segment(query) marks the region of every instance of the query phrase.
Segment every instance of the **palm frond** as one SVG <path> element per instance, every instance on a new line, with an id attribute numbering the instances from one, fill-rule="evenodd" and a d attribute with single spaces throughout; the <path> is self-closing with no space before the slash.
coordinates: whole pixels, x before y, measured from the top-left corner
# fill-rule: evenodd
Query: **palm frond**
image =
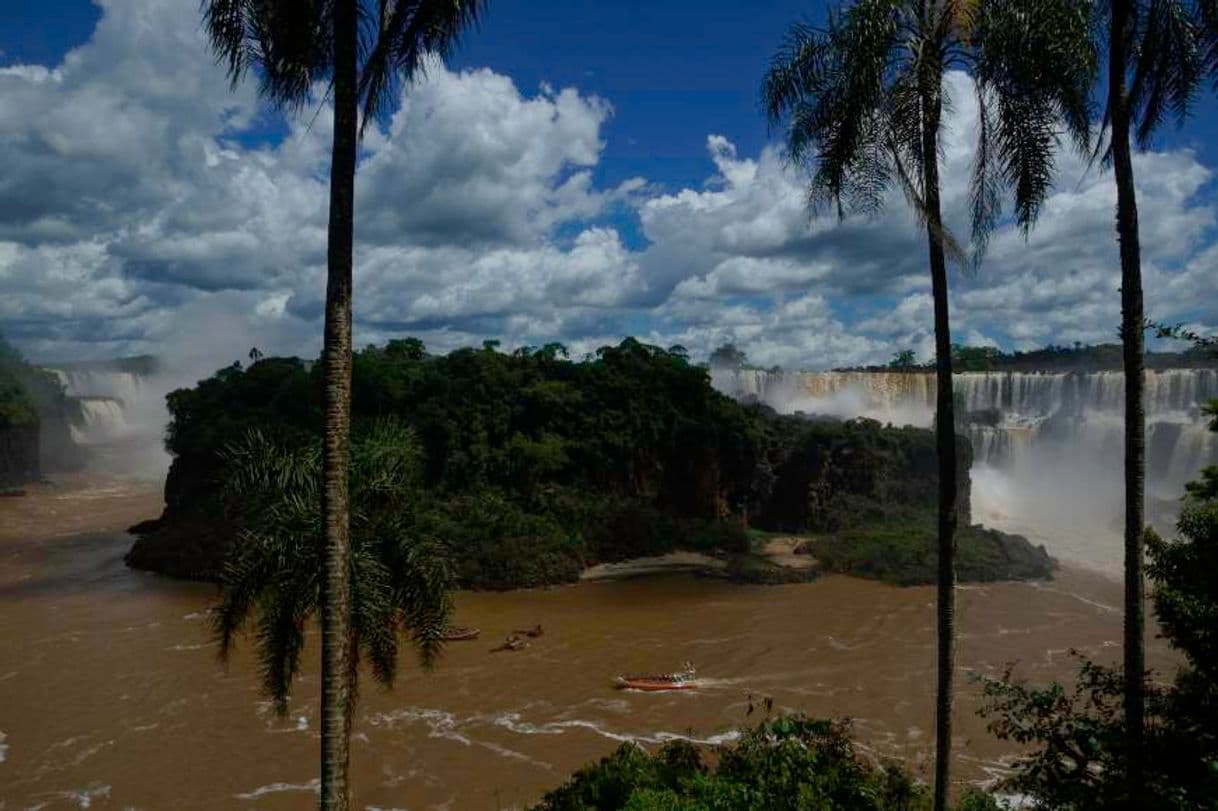
<path id="1" fill-rule="evenodd" d="M 831 201 L 843 217 L 847 209 L 870 212 L 880 208 L 891 175 L 886 147 L 888 132 L 886 91 L 901 24 L 901 0 L 861 0 L 840 14 L 832 13 L 825 29 L 795 26 L 772 63 L 763 84 L 762 100 L 772 124 L 787 119 L 787 153 L 793 162 L 815 164 L 808 200 L 815 205 Z"/>
<path id="2" fill-rule="evenodd" d="M 970 200 L 972 212 L 972 225 L 971 238 L 974 265 L 979 264 L 986 252 L 990 235 L 1001 215 L 1002 203 L 1001 195 L 1002 185 L 995 152 L 994 135 L 995 126 L 988 90 L 980 81 L 974 83 L 978 107 L 978 136 L 970 186 Z"/>
<path id="3" fill-rule="evenodd" d="M 264 691 L 272 700 L 275 713 L 280 716 L 286 715 L 292 680 L 299 671 L 300 657 L 304 642 L 304 621 L 312 606 L 303 606 L 296 583 L 279 578 L 280 582 L 288 587 L 287 593 L 275 590 L 264 593 L 260 607 L 258 625 L 258 653 Z"/>
<path id="4" fill-rule="evenodd" d="M 1218 91 L 1218 0 L 1197 0 L 1197 17 L 1198 35 L 1202 52 L 1202 63 L 1204 72 L 1211 78 L 1213 90 Z"/>
<path id="5" fill-rule="evenodd" d="M 425 60 L 432 55 L 442 59 L 450 53 L 463 31 L 477 24 L 486 6 L 485 0 L 379 0 L 378 13 L 372 24 L 363 26 L 366 55 L 360 77 L 359 92 L 363 102 L 364 117 L 362 127 L 377 119 L 386 103 L 391 101 L 399 81 L 411 82 L 426 65 Z"/>
<path id="6" fill-rule="evenodd" d="M 824 31 L 805 23 L 796 23 L 789 29 L 779 49 L 771 60 L 770 67 L 763 80 L 761 95 L 761 106 L 772 127 L 794 111 L 807 94 L 813 93 L 823 82 L 823 77 L 829 65 L 829 43 Z"/>
<path id="7" fill-rule="evenodd" d="M 251 54 L 247 40 L 249 30 L 248 23 L 248 0 L 203 0 L 202 6 L 204 27 L 218 61 L 225 64 L 231 84 L 234 89 L 242 79 L 249 65 Z"/>
<path id="8" fill-rule="evenodd" d="M 942 248 L 947 260 L 961 268 L 969 268 L 968 254 L 948 227 L 941 222 L 933 223 L 928 205 L 918 182 L 907 169 L 898 149 L 893 146 L 894 164 L 896 168 L 894 175 L 919 224 L 930 229 L 932 238 L 936 240 Z"/>
<path id="9" fill-rule="evenodd" d="M 1202 80 L 1205 60 L 1202 39 L 1203 30 L 1194 17 L 1189 4 L 1180 0 L 1149 0 L 1140 19 L 1137 47 L 1134 51 L 1133 78 L 1130 89 L 1131 104 L 1136 113 L 1137 122 L 1136 137 L 1143 149 L 1148 146 L 1154 133 L 1170 113 L 1180 122 L 1187 117 Z"/>
<path id="10" fill-rule="evenodd" d="M 317 443 L 294 447 L 255 430 L 226 445 L 223 453 L 225 484 L 221 494 L 244 528 L 225 564 L 220 603 L 213 609 L 212 624 L 223 657 L 227 657 L 238 634 L 250 619 L 254 622 L 263 687 L 278 712 L 285 710 L 292 680 L 298 671 L 304 625 L 318 610 L 320 590 L 320 449 Z M 451 606 L 448 594 L 454 578 L 441 545 L 415 539 L 410 516 L 417 496 L 423 452 L 412 429 L 392 419 L 359 426 L 352 436 L 352 559 L 351 580 L 352 626 L 350 666 L 354 670 L 366 658 L 376 679 L 389 685 L 395 676 L 400 634 L 407 634 L 425 666 L 430 664 L 438 653 Z"/>
<path id="11" fill-rule="evenodd" d="M 1026 235 L 1036 220 L 1041 206 L 1051 190 L 1056 164 L 1056 153 L 1063 128 L 1080 151 L 1086 151 L 1090 142 L 1092 110 L 1090 96 L 1098 66 L 1090 4 L 1085 0 L 992 0 L 983 5 L 976 28 L 976 79 L 983 117 L 979 129 L 979 150 L 972 183 L 974 242 L 984 247 L 985 236 L 997 221 L 996 211 L 989 203 L 996 196 L 994 166 L 1001 167 L 1001 181 L 1013 191 L 1015 220 Z"/>

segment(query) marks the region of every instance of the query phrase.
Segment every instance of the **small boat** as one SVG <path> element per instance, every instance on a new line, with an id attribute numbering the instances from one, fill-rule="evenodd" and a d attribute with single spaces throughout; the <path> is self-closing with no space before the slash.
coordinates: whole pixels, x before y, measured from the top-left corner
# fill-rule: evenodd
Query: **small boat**
<path id="1" fill-rule="evenodd" d="M 507 637 L 503 643 L 496 647 L 491 649 L 491 652 L 512 651 L 520 650 L 528 647 L 530 642 L 525 638 L 512 634 Z"/>
<path id="2" fill-rule="evenodd" d="M 663 674 L 619 676 L 615 681 L 615 686 L 621 689 L 626 689 L 646 691 L 688 690 L 698 687 L 695 668 L 687 662 L 681 671 Z"/>
<path id="3" fill-rule="evenodd" d="M 441 635 L 441 639 L 446 642 L 465 641 L 477 639 L 480 634 L 480 629 L 476 628 L 462 627 L 451 627 L 444 630 Z"/>

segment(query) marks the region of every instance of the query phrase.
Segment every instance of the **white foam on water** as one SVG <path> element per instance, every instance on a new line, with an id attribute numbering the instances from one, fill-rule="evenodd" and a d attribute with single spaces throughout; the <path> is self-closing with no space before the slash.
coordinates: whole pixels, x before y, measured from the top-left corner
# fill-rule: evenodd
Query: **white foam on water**
<path id="1" fill-rule="evenodd" d="M 7 737 L 4 732 L 0 731 L 0 763 L 5 762 L 9 747 L 7 743 L 6 744 Z"/>
<path id="2" fill-rule="evenodd" d="M 110 785 L 95 783 L 87 786 L 83 789 L 52 792 L 42 795 L 52 798 L 52 800 L 29 807 L 28 811 L 36 811 L 47 807 L 56 799 L 62 799 L 74 804 L 78 809 L 88 809 L 92 807 L 94 800 L 106 798 L 110 796 L 112 789 Z"/>
<path id="3" fill-rule="evenodd" d="M 472 745 L 472 741 L 457 730 L 460 721 L 451 713 L 437 709 L 411 707 L 397 710 L 387 713 L 378 713 L 368 718 L 370 725 L 392 728 L 401 723 L 412 723 L 421 721 L 429 727 L 429 737 L 456 741 L 466 746 Z"/>
<path id="4" fill-rule="evenodd" d="M 165 650 L 172 651 L 195 651 L 216 646 L 220 643 L 214 641 L 192 644 L 176 644 L 165 648 Z"/>
<path id="5" fill-rule="evenodd" d="M 233 798 L 245 800 L 254 800 L 270 794 L 289 792 L 305 792 L 320 793 L 320 780 L 315 778 L 305 783 L 296 783 L 278 782 L 258 787 L 248 792 L 234 794 Z"/>
<path id="6" fill-rule="evenodd" d="M 586 731 L 615 742 L 657 745 L 681 739 L 699 745 L 720 745 L 739 739 L 740 732 L 734 730 L 704 737 L 700 737 L 667 731 L 619 732 L 606 728 L 602 723 L 583 719 L 572 719 L 535 723 L 523 720 L 519 712 L 502 712 L 490 715 L 475 715 L 462 719 L 447 711 L 431 708 L 408 707 L 386 713 L 379 713 L 368 718 L 370 725 L 391 728 L 399 724 L 423 723 L 429 728 L 428 737 L 452 740 L 467 746 L 480 746 L 504 757 L 521 760 L 551 771 L 552 765 L 492 741 L 481 740 L 477 734 L 477 727 L 494 727 L 522 736 L 544 735 L 549 736 L 560 735 L 575 731 Z"/>
<path id="7" fill-rule="evenodd" d="M 1055 594 L 1066 596 L 1110 614 L 1118 614 L 1122 613 L 1122 608 L 1106 604 L 1086 597 L 1073 592 L 1054 588 L 1046 584 L 1037 582 L 1033 582 L 1029 585 L 1036 589 Z"/>

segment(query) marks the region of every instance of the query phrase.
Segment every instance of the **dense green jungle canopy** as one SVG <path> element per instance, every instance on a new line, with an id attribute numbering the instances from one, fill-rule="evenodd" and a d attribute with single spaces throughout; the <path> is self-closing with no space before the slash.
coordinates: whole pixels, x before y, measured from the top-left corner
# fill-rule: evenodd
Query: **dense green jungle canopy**
<path id="1" fill-rule="evenodd" d="M 496 588 L 570 581 L 589 564 L 684 549 L 738 556 L 750 552 L 758 530 L 820 534 L 816 554 L 824 566 L 902 582 L 925 582 L 933 577 L 933 508 L 936 496 L 934 442 L 929 430 L 886 427 L 869 420 L 833 421 L 780 416 L 763 406 L 740 404 L 712 389 L 707 370 L 691 363 L 680 348 L 667 350 L 629 339 L 575 362 L 559 344 L 500 353 L 494 343 L 432 356 L 418 340 L 405 339 L 355 353 L 353 411 L 356 425 L 390 417 L 412 427 L 425 453 L 414 529 L 448 543 L 464 585 Z M 255 429 L 289 447 L 312 441 L 320 432 L 320 368 L 295 358 L 259 358 L 246 368 L 236 363 L 194 387 L 170 393 L 166 446 L 173 455 L 164 520 L 132 551 L 131 563 L 175 574 L 211 579 L 233 533 L 205 506 L 219 497 L 225 447 Z M 964 534 L 962 576 L 972 579 L 1046 575 L 1049 559 L 1017 538 L 977 529 Z M 850 533 L 897 526 L 907 529 L 860 556 Z M 963 439 L 958 450 L 967 466 L 969 450 Z M 241 505 L 230 505 L 225 514 L 239 514 Z"/>

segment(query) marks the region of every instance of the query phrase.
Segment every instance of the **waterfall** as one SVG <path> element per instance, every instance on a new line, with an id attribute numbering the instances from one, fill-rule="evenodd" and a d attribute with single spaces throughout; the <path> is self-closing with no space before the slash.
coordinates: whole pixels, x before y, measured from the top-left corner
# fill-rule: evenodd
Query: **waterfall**
<path id="1" fill-rule="evenodd" d="M 167 419 L 164 404 L 164 396 L 169 387 L 159 366 L 153 363 L 133 364 L 129 358 L 113 361 L 94 361 L 43 367 L 58 379 L 70 401 L 75 402 L 77 416 L 69 427 L 74 441 L 87 449 L 87 468 L 95 471 L 143 477 L 163 476 L 169 462 L 161 438 Z"/>
<path id="2" fill-rule="evenodd" d="M 1010 372 L 959 373 L 954 376 L 958 430 L 969 437 L 974 450 L 972 519 L 1048 541 L 1053 553 L 1109 570 L 1119 565 L 1122 492 L 1124 378 L 1121 372 Z M 933 423 L 936 385 L 932 372 L 854 372 L 794 373 L 721 369 L 712 371 L 712 383 L 721 391 L 742 400 L 762 402 L 784 413 L 800 412 L 846 418 L 863 416 L 887 423 L 928 427 Z M 1218 434 L 1209 430 L 1200 407 L 1218 396 L 1218 369 L 1189 368 L 1146 371 L 1148 514 L 1168 530 L 1184 486 L 1204 466 L 1218 463 Z"/>
<path id="3" fill-rule="evenodd" d="M 128 430 L 121 401 L 107 397 L 81 397 L 77 399 L 80 407 L 81 421 L 70 426 L 73 438 L 77 443 L 89 445 L 115 440 L 123 436 Z"/>
<path id="4" fill-rule="evenodd" d="M 58 379 L 68 396 L 77 398 L 102 397 L 114 399 L 123 404 L 132 404 L 140 397 L 143 386 L 143 378 L 132 372 L 114 369 L 94 368 L 50 367 L 46 369 Z"/>

